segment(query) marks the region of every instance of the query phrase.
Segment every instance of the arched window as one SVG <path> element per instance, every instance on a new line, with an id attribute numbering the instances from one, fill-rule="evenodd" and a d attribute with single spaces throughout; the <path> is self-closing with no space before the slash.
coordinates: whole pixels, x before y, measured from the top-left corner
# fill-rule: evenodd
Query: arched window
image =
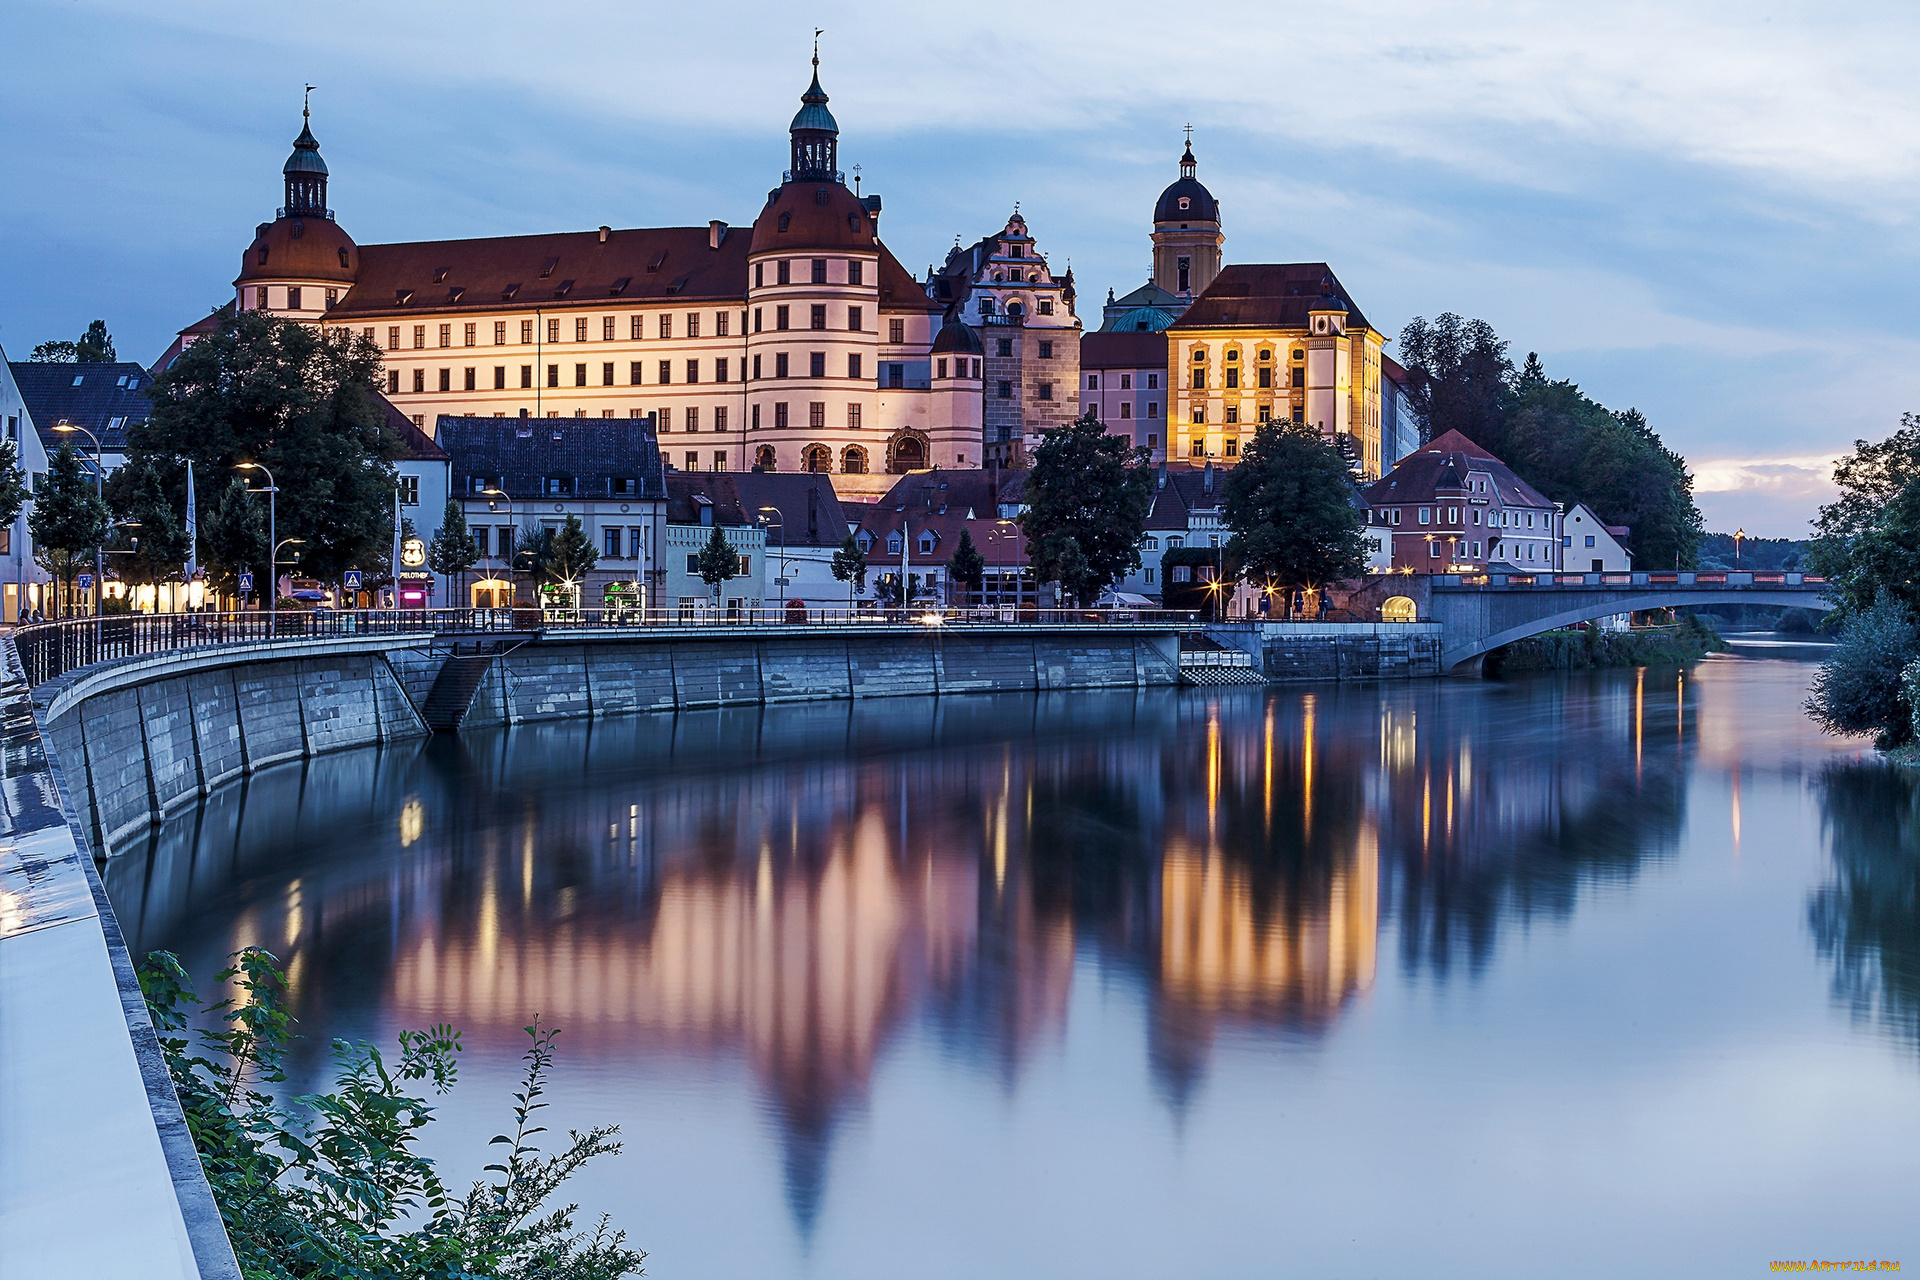
<path id="1" fill-rule="evenodd" d="M 1011 316 L 1019 316 L 1024 314 L 1025 309 L 1023 303 L 1019 301 L 1013 301 L 1008 304 L 1007 309 L 1007 313 Z"/>
<path id="2" fill-rule="evenodd" d="M 831 472 L 832 458 L 831 452 L 826 446 L 816 444 L 808 447 L 805 452 L 803 466 L 805 471 L 817 473 Z"/>
<path id="3" fill-rule="evenodd" d="M 767 445 L 762 445 L 755 452 L 755 466 L 766 472 L 776 471 L 776 452 L 773 446 Z"/>
<path id="4" fill-rule="evenodd" d="M 922 441 L 915 436 L 902 436 L 893 446 L 892 470 L 896 473 L 922 469 L 926 466 L 926 450 Z"/>
<path id="5" fill-rule="evenodd" d="M 1384 622 L 1412 622 L 1417 620 L 1417 607 L 1412 599 L 1402 596 L 1395 596 L 1386 600 L 1381 607 L 1381 617 Z"/>
<path id="6" fill-rule="evenodd" d="M 863 448 L 856 446 L 849 446 L 842 453 L 842 471 L 846 474 L 865 474 L 867 470 L 867 457 L 866 452 Z"/>

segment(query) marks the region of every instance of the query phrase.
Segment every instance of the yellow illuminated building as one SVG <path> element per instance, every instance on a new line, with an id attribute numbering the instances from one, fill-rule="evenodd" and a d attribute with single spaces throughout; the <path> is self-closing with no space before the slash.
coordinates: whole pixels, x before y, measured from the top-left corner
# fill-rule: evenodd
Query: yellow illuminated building
<path id="1" fill-rule="evenodd" d="M 1324 263 L 1227 265 L 1168 331 L 1168 457 L 1233 466 L 1259 423 L 1273 417 L 1309 423 L 1350 449 L 1356 467 L 1370 480 L 1381 475 L 1381 359 L 1384 336 L 1369 325 Z"/>

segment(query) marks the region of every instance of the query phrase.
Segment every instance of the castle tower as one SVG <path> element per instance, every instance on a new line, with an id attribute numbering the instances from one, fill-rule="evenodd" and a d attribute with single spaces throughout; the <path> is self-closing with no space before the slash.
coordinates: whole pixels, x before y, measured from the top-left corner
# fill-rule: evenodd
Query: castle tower
<path id="1" fill-rule="evenodd" d="M 358 270 L 358 248 L 348 234 L 337 225 L 327 204 L 328 169 L 310 127 L 310 109 L 303 105 L 303 127 L 283 168 L 285 200 L 272 223 L 260 223 L 234 283 L 239 310 L 264 310 L 280 316 L 317 323 L 353 286 Z"/>
<path id="2" fill-rule="evenodd" d="M 1162 192 L 1155 206 L 1152 238 L 1153 285 L 1184 299 L 1194 298 L 1204 291 L 1221 270 L 1224 239 L 1217 201 L 1196 176 L 1197 164 L 1189 140 L 1179 163 L 1181 177 Z"/>

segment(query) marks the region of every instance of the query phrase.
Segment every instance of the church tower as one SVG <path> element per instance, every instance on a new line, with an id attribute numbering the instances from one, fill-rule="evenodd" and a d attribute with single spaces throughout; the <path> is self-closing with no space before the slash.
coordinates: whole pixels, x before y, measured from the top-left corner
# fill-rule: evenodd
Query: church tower
<path id="1" fill-rule="evenodd" d="M 1202 293 L 1220 272 L 1224 240 L 1217 201 L 1195 175 L 1197 166 L 1189 138 L 1179 163 L 1180 178 L 1162 192 L 1155 206 L 1152 239 L 1153 284 L 1187 302 Z"/>
<path id="2" fill-rule="evenodd" d="M 234 282 L 236 306 L 242 311 L 257 310 L 316 324 L 350 291 L 358 275 L 359 251 L 351 237 L 335 221 L 327 203 L 328 169 L 310 127 L 310 111 L 303 106 L 303 127 L 283 168 L 285 202 L 272 222 L 259 224 Z"/>

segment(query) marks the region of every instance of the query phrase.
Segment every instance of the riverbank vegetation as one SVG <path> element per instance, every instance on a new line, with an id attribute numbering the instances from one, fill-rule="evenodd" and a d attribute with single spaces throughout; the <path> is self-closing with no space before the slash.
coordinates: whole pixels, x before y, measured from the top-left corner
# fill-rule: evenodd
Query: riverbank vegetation
<path id="1" fill-rule="evenodd" d="M 608 1280 L 640 1274 L 643 1257 L 603 1215 L 592 1228 L 575 1227 L 578 1205 L 547 1206 L 571 1175 L 599 1156 L 618 1154 L 617 1126 L 570 1132 L 564 1149 L 545 1155 L 537 1144 L 546 1079 L 553 1063 L 557 1029 L 530 1024 L 522 1085 L 513 1096 L 512 1124 L 488 1144 L 507 1148 L 463 1196 L 452 1191 L 417 1146 L 435 1108 L 413 1090 L 420 1084 L 443 1096 L 456 1084 L 460 1034 L 447 1025 L 399 1034 L 399 1057 L 391 1062 L 371 1044 L 334 1041 L 334 1084 L 329 1092 L 287 1097 L 285 1063 L 292 1036 L 284 974 L 274 956 L 254 946 L 237 952 L 215 982 L 234 985 L 234 996 L 205 1008 L 213 1028 L 190 1030 L 200 1003 L 176 957 L 160 951 L 146 957 L 139 979 L 185 1119 L 246 1280 Z"/>
<path id="2" fill-rule="evenodd" d="M 1682 666 L 1729 647 L 1705 621 L 1687 615 L 1675 625 L 1637 628 L 1622 633 L 1593 627 L 1546 632 L 1505 646 L 1489 655 L 1484 665 L 1487 673 L 1642 666 Z"/>
<path id="3" fill-rule="evenodd" d="M 1823 729 L 1837 735 L 1871 735 L 1880 749 L 1902 748 L 1914 740 L 1915 702 L 1920 699 L 1920 415 L 1907 413 L 1896 430 L 1883 442 L 1856 441 L 1855 450 L 1835 464 L 1838 499 L 1822 507 L 1815 522 L 1816 536 L 1806 558 L 1807 568 L 1828 578 L 1836 615 L 1828 624 L 1841 626 L 1841 639 L 1813 684 L 1806 708 Z"/>

